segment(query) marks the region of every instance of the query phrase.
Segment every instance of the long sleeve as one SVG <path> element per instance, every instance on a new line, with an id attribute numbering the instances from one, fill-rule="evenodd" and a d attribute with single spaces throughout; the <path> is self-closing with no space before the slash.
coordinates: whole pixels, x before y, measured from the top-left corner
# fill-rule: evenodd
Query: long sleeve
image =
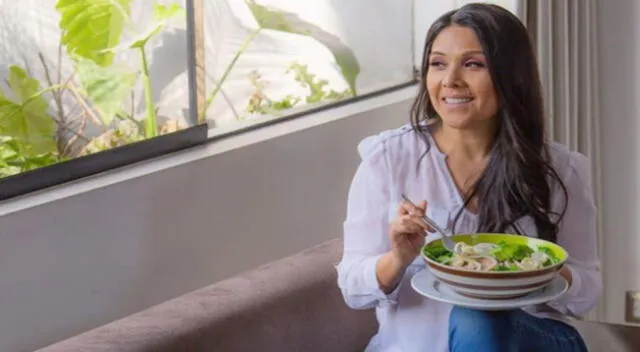
<path id="1" fill-rule="evenodd" d="M 589 161 L 583 154 L 571 153 L 568 175 L 564 181 L 568 196 L 566 212 L 560 226 L 558 236 L 558 244 L 567 250 L 569 257 L 566 264 L 572 275 L 572 283 L 568 291 L 562 296 L 548 305 L 562 313 L 582 316 L 589 312 L 595 305 L 602 290 L 602 279 L 600 269 L 600 261 L 597 250 L 596 219 L 597 210 L 593 198 L 589 174 Z M 561 196 L 557 193 L 556 204 L 564 203 Z"/>
<path id="2" fill-rule="evenodd" d="M 389 164 L 386 152 L 384 139 L 379 136 L 373 136 L 362 141 L 358 147 L 362 160 L 353 179 L 348 195 L 347 212 L 343 227 L 343 257 L 337 266 L 338 278 L 338 285 L 348 306 L 355 309 L 370 309 L 385 303 L 394 303 L 399 286 L 389 296 L 381 291 L 376 276 L 376 264 L 380 257 L 390 249 L 388 237 L 390 202 L 390 179 Z"/>

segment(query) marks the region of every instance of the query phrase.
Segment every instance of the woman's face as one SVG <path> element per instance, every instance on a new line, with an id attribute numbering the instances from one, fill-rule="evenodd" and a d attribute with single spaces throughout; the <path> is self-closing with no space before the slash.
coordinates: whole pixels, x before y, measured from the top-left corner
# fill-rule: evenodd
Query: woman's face
<path id="1" fill-rule="evenodd" d="M 431 103 L 445 125 L 453 128 L 464 129 L 483 127 L 491 123 L 498 111 L 498 103 L 494 88 L 482 47 L 475 34 L 471 29 L 462 26 L 452 25 L 441 31 L 434 40 L 429 57 L 429 66 L 426 78 L 426 86 Z"/>

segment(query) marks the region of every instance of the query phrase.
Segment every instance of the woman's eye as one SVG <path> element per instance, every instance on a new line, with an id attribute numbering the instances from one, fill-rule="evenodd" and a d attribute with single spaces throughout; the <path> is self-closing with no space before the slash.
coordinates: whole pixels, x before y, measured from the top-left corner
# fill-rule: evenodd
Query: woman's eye
<path id="1" fill-rule="evenodd" d="M 429 63 L 429 66 L 437 68 L 441 68 L 445 66 L 445 64 L 443 62 L 439 61 L 433 61 Z"/>
<path id="2" fill-rule="evenodd" d="M 484 67 L 484 64 L 480 62 L 472 61 L 470 61 L 465 64 L 466 67 L 475 68 L 480 68 Z"/>

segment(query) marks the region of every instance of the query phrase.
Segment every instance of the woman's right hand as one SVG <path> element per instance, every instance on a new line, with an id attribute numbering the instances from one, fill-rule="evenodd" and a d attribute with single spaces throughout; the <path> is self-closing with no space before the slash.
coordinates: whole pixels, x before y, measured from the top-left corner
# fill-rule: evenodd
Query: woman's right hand
<path id="1" fill-rule="evenodd" d="M 390 225 L 389 235 L 391 243 L 392 249 L 391 253 L 395 261 L 403 268 L 407 267 L 420 253 L 420 251 L 425 242 L 425 231 L 429 229 L 423 218 L 426 212 L 427 203 L 424 201 L 416 206 L 403 201 L 398 208 L 398 214 L 396 218 Z"/>
<path id="2" fill-rule="evenodd" d="M 381 290 L 387 294 L 391 293 L 397 286 L 405 270 L 418 255 L 425 242 L 425 231 L 429 228 L 422 218 L 426 211 L 427 202 L 424 201 L 416 206 L 404 202 L 399 205 L 397 218 L 391 223 L 389 233 L 392 249 L 388 252 L 384 254 L 376 264 L 376 277 L 380 286 Z"/>

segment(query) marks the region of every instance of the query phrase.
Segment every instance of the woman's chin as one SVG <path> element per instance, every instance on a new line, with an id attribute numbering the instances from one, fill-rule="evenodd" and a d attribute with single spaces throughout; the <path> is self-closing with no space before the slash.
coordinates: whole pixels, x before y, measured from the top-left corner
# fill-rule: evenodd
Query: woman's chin
<path id="1" fill-rule="evenodd" d="M 477 127 L 478 123 L 479 122 L 474 119 L 466 117 L 450 117 L 444 118 L 443 116 L 442 120 L 442 124 L 448 128 L 457 129 L 468 129 L 472 128 Z"/>
<path id="2" fill-rule="evenodd" d="M 476 115 L 470 114 L 442 114 L 440 116 L 441 124 L 447 128 L 455 129 L 468 130 L 472 130 L 476 129 L 480 130 L 484 130 L 488 127 L 492 126 L 494 120 L 490 117 L 483 118 Z"/>

